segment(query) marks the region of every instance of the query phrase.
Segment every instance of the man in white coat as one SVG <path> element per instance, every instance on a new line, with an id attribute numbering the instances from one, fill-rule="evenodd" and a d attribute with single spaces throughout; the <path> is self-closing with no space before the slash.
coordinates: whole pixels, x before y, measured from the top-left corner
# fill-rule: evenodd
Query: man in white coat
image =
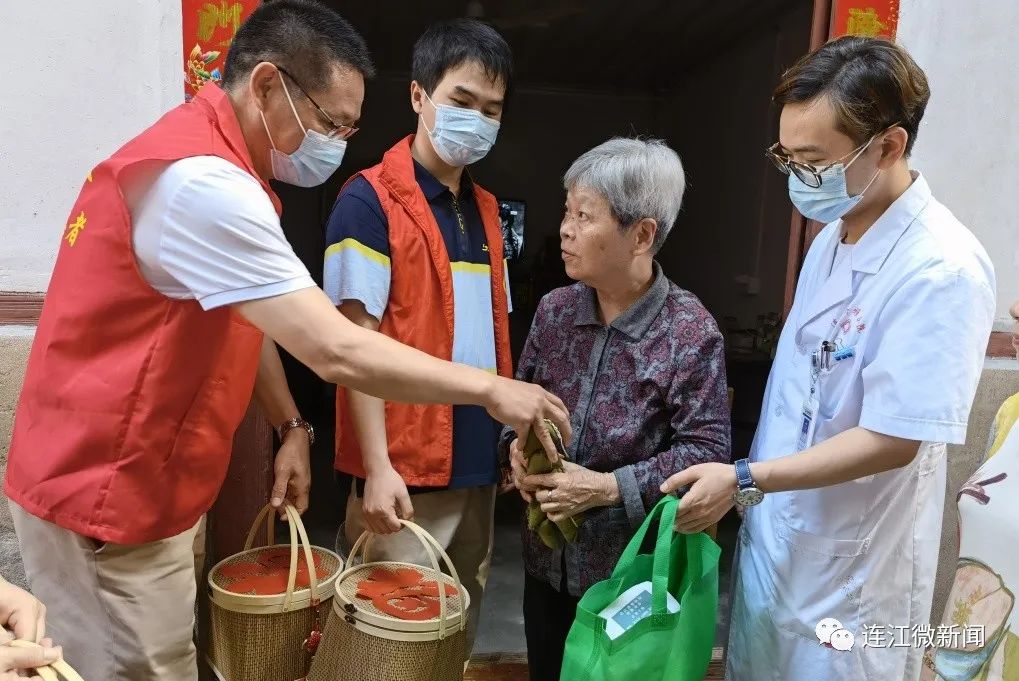
<path id="1" fill-rule="evenodd" d="M 767 387 L 759 428 L 749 457 L 731 465 L 704 463 L 679 472 L 662 486 L 666 493 L 690 486 L 681 502 L 675 529 L 694 533 L 719 520 L 735 503 L 743 508 L 726 677 L 732 681 L 913 681 L 919 677 L 924 638 L 915 636 L 929 621 L 946 482 L 946 443 L 963 443 L 995 309 L 993 270 L 985 251 L 972 234 L 934 197 L 924 177 L 907 163 L 930 94 L 925 74 L 902 48 L 886 40 L 849 37 L 831 42 L 803 58 L 785 74 L 773 97 L 782 108 L 779 141 L 767 153 L 789 179 L 790 198 L 804 216 L 828 224 L 807 254 Z"/>

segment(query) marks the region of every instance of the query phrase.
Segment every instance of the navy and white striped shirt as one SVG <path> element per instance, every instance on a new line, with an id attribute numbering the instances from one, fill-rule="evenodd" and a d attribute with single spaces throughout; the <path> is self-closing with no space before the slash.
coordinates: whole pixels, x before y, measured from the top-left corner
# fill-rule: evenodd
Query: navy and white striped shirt
<path id="1" fill-rule="evenodd" d="M 454 292 L 454 332 L 452 360 L 494 373 L 497 367 L 491 291 L 491 270 L 487 239 L 468 175 L 464 173 L 458 198 L 415 160 L 415 179 L 429 204 L 441 232 L 450 262 Z M 375 190 L 365 178 L 359 176 L 347 185 L 338 198 L 327 225 L 324 271 L 324 289 L 336 306 L 347 300 L 360 300 L 369 314 L 380 320 L 388 304 L 391 268 L 401 266 L 391 262 L 388 234 L 388 223 Z M 495 484 L 499 478 L 496 446 L 500 426 L 480 406 L 456 405 L 453 409 L 453 457 L 450 489 Z"/>

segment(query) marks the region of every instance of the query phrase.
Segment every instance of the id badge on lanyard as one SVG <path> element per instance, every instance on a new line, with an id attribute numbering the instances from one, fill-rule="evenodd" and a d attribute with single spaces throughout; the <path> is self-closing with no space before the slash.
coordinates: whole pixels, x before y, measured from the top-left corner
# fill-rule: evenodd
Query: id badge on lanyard
<path id="1" fill-rule="evenodd" d="M 816 390 L 816 377 L 807 398 L 804 403 L 802 411 L 802 419 L 797 448 L 797 451 L 804 451 L 812 445 L 816 431 L 817 417 L 819 406 L 819 401 Z"/>
<path id="2" fill-rule="evenodd" d="M 821 349 L 812 356 L 811 383 L 809 393 L 803 404 L 801 425 L 798 440 L 797 451 L 803 451 L 812 446 L 816 430 L 819 407 L 819 379 L 821 374 L 830 370 L 832 353 L 836 347 L 834 343 L 826 340 L 821 345 Z"/>

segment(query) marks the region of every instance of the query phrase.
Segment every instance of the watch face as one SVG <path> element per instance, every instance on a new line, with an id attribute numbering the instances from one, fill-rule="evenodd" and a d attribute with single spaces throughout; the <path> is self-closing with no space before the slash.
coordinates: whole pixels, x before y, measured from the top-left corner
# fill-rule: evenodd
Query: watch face
<path id="1" fill-rule="evenodd" d="M 741 506 L 751 506 L 761 503 L 765 494 L 755 487 L 748 487 L 737 491 L 734 496 L 735 502 Z"/>

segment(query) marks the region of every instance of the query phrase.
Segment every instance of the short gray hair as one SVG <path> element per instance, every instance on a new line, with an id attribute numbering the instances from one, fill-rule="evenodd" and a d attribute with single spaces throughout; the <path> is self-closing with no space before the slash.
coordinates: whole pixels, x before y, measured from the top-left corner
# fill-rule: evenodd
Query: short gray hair
<path id="1" fill-rule="evenodd" d="M 658 226 L 653 248 L 654 253 L 660 249 L 668 235 L 680 210 L 685 189 L 685 174 L 679 155 L 662 140 L 616 137 L 588 151 L 575 160 L 564 176 L 564 187 L 568 190 L 579 186 L 598 192 L 606 199 L 624 229 L 644 218 L 654 219 Z"/>

